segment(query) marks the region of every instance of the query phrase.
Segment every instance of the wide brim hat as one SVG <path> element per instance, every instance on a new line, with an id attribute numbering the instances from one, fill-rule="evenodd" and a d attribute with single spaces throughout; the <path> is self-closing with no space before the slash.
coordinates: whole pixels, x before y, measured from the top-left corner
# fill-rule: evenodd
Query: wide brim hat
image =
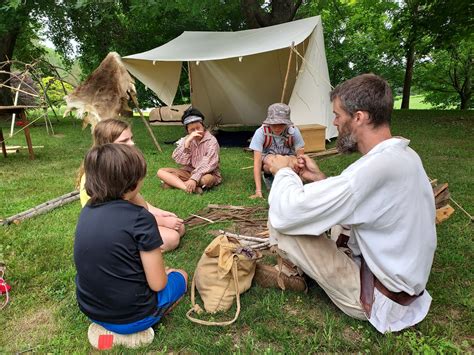
<path id="1" fill-rule="evenodd" d="M 290 118 L 291 110 L 289 106 L 283 103 L 276 103 L 268 106 L 267 116 L 263 123 L 267 125 L 278 124 L 284 124 L 289 125 L 293 123 Z"/>

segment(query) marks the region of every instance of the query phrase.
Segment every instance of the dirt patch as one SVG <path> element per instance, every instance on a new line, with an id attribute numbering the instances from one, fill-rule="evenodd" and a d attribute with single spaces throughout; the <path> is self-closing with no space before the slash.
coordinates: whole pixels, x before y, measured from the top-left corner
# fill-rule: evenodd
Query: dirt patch
<path id="1" fill-rule="evenodd" d="M 345 327 L 343 331 L 343 336 L 346 341 L 353 343 L 357 343 L 362 341 L 363 337 L 361 334 L 352 327 Z"/>
<path id="2" fill-rule="evenodd" d="M 5 331 L 4 339 L 8 339 L 8 345 L 10 351 L 14 352 L 18 352 L 34 348 L 39 344 L 44 343 L 44 340 L 50 338 L 58 330 L 54 318 L 54 307 L 46 307 L 23 314 L 20 318 L 12 319 L 9 325 L 2 330 Z"/>

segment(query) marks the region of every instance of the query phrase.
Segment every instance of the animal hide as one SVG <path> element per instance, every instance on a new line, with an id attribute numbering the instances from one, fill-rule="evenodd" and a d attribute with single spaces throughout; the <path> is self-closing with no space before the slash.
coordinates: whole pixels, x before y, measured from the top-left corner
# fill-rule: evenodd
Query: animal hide
<path id="1" fill-rule="evenodd" d="M 64 117 L 71 111 L 75 111 L 75 114 L 78 118 L 83 119 L 83 128 L 89 124 L 93 127 L 100 121 L 124 115 L 131 110 L 128 104 L 129 95 L 135 95 L 136 91 L 133 79 L 127 71 L 117 53 L 111 51 L 92 74 L 70 94 L 64 97 L 67 105 Z"/>

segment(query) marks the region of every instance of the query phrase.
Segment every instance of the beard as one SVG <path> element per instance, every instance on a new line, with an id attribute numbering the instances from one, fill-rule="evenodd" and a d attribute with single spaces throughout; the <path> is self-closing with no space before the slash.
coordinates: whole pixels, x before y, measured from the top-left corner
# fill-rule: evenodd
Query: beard
<path id="1" fill-rule="evenodd" d="M 353 153 L 358 151 L 358 144 L 355 135 L 349 130 L 347 126 L 346 127 L 342 127 L 341 131 L 337 139 L 336 144 L 337 151 L 343 154 L 348 154 Z"/>

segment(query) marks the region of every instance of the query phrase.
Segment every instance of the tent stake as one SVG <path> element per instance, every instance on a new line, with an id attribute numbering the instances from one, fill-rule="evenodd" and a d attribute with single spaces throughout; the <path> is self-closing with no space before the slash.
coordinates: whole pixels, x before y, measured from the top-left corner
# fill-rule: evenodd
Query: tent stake
<path id="1" fill-rule="evenodd" d="M 284 84 L 283 88 L 280 102 L 284 104 L 284 100 L 287 83 L 288 78 L 290 69 L 291 61 L 293 53 L 294 46 L 294 42 L 292 42 L 292 44 L 290 48 L 289 58 L 288 61 Z"/>
<path id="2" fill-rule="evenodd" d="M 135 95 L 130 93 L 129 94 L 129 95 L 131 98 L 141 117 L 141 118 L 145 125 L 149 133 L 156 148 L 162 153 L 162 150 L 153 132 L 149 123 L 145 118 L 142 112 L 139 107 L 138 102 Z"/>

